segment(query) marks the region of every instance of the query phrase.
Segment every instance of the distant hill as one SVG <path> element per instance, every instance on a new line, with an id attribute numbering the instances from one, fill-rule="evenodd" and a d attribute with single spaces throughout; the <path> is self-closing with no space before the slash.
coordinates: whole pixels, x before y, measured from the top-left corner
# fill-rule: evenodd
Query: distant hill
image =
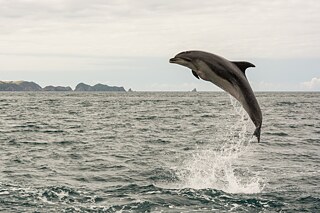
<path id="1" fill-rule="evenodd" d="M 23 81 L 0 81 L 0 91 L 40 91 L 43 89 L 39 85 L 33 82 Z"/>
<path id="2" fill-rule="evenodd" d="M 76 87 L 74 91 L 106 91 L 121 92 L 125 92 L 125 89 L 123 87 L 111 86 L 106 85 L 102 84 L 97 84 L 93 86 L 88 85 L 83 83 L 79 83 Z"/>
<path id="3" fill-rule="evenodd" d="M 67 86 L 66 87 L 62 86 L 47 86 L 43 88 L 37 84 L 33 82 L 23 81 L 0 81 L 0 91 L 73 91 L 71 87 Z M 88 85 L 83 83 L 79 83 L 76 87 L 74 91 L 106 91 L 119 92 L 123 92 L 127 91 L 123 88 L 125 87 L 110 86 L 102 84 L 97 84 L 93 86 Z"/>
<path id="4" fill-rule="evenodd" d="M 72 91 L 72 88 L 68 86 L 67 87 L 59 86 L 47 86 L 45 87 L 41 90 L 46 91 Z"/>
<path id="5" fill-rule="evenodd" d="M 76 87 L 74 91 L 94 91 L 92 87 L 92 86 L 82 83 L 79 83 Z"/>

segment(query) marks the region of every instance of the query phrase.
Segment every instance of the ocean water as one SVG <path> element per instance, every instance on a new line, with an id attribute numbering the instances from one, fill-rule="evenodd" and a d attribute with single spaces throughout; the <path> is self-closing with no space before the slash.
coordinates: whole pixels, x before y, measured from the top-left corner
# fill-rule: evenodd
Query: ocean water
<path id="1" fill-rule="evenodd" d="M 0 96 L 0 212 L 7 212 L 320 212 L 320 93 L 256 93 L 263 113 L 263 123 L 260 144 L 252 136 L 254 126 L 237 102 L 222 92 L 177 92 L 158 93 L 154 92 L 110 93 L 78 93 L 2 92 Z"/>

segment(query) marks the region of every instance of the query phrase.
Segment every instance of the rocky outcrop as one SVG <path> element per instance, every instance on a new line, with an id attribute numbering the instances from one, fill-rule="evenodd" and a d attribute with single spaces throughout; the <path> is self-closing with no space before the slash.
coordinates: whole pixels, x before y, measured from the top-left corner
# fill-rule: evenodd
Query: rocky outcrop
<path id="1" fill-rule="evenodd" d="M 68 86 L 67 87 L 59 86 L 47 86 L 45 87 L 41 90 L 46 91 L 72 91 L 72 88 Z"/>
<path id="2" fill-rule="evenodd" d="M 79 83 L 76 87 L 74 91 L 94 91 L 92 87 L 92 86 L 82 83 Z"/>
<path id="3" fill-rule="evenodd" d="M 23 81 L 0 81 L 0 91 L 40 91 L 43 89 L 39 85 L 33 82 Z"/>
<path id="4" fill-rule="evenodd" d="M 93 86 L 88 85 L 83 83 L 79 83 L 76 87 L 74 91 L 103 91 L 120 92 L 125 92 L 125 89 L 122 87 L 110 86 L 102 84 L 97 84 Z"/>

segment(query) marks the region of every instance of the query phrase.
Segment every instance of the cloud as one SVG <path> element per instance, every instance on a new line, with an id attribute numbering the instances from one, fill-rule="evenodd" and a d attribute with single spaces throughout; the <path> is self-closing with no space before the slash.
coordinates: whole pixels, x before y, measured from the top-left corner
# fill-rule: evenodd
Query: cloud
<path id="1" fill-rule="evenodd" d="M 320 31 L 320 2 L 316 0 L 294 1 L 263 0 L 259 1 L 251 0 L 228 1 L 220 0 L 205 1 L 183 0 L 134 0 L 5 0 L 0 0 L 0 75 L 4 78 L 10 79 L 21 78 L 23 72 L 25 76 L 30 76 L 32 72 L 42 73 L 42 77 L 49 73 L 59 73 L 63 72 L 70 75 L 76 72 L 88 72 L 105 73 L 100 78 L 111 79 L 119 73 L 123 79 L 124 72 L 132 77 L 127 82 L 135 87 L 144 89 L 150 86 L 156 90 L 165 88 L 175 90 L 181 88 L 185 90 L 190 90 L 194 87 L 205 90 L 216 89 L 211 84 L 205 84 L 205 88 L 193 85 L 183 85 L 182 81 L 189 83 L 188 79 L 181 81 L 181 73 L 177 72 L 177 76 L 172 76 L 178 68 L 169 68 L 168 59 L 180 51 L 191 49 L 201 49 L 221 55 L 231 60 L 268 59 L 282 60 L 296 58 L 305 59 L 312 58 L 316 60 L 320 57 L 320 47 L 319 43 Z M 284 66 L 280 68 L 275 66 L 275 61 L 257 65 L 258 72 L 253 72 L 247 75 L 255 82 L 264 81 L 254 85 L 254 89 L 265 90 L 294 90 L 303 89 L 299 82 L 317 75 L 319 64 L 310 65 L 304 60 L 298 72 L 292 74 L 291 70 L 299 69 L 290 62 L 286 61 Z M 165 73 L 162 81 L 153 77 L 156 73 Z M 135 79 L 132 73 L 143 72 L 147 74 Z M 142 86 L 147 78 L 150 85 Z M 165 59 L 158 62 L 152 58 Z M 89 77 L 85 74 L 81 74 L 84 79 Z M 301 69 L 309 70 L 302 74 Z M 167 78 L 172 81 L 166 85 Z"/>
<path id="2" fill-rule="evenodd" d="M 72 54 L 84 52 L 91 54 L 109 56 L 163 56 L 187 49 L 203 49 L 231 57 L 274 57 L 319 56 L 320 46 L 315 44 L 320 36 L 319 19 L 320 2 L 316 1 L 259 1 L 247 0 L 237 1 L 232 3 L 220 0 L 199 2 L 190 0 L 181 1 L 127 0 L 46 0 L 0 0 L 0 27 L 1 53 L 46 53 L 59 54 L 63 53 Z"/>
<path id="3" fill-rule="evenodd" d="M 309 90 L 314 90 L 312 91 L 319 90 L 320 90 L 320 77 L 315 77 L 313 78 L 309 81 L 303 82 L 300 84 L 302 89 Z"/>

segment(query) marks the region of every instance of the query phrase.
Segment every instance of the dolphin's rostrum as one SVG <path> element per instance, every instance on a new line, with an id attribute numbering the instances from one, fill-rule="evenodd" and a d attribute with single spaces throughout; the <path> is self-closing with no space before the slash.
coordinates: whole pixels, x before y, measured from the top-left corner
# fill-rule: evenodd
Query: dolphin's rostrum
<path id="1" fill-rule="evenodd" d="M 187 67 L 191 69 L 194 76 L 199 79 L 199 77 L 204 80 L 209 81 L 213 83 L 230 94 L 239 101 L 249 116 L 256 127 L 254 134 L 260 143 L 260 134 L 262 122 L 262 114 L 258 103 L 247 79 L 245 74 L 245 70 L 250 67 L 255 67 L 254 65 L 248 62 L 241 61 L 233 62 L 226 59 L 220 56 L 213 54 L 201 51 L 186 51 L 178 54 L 173 58 L 170 59 L 170 63 L 175 63 Z"/>

